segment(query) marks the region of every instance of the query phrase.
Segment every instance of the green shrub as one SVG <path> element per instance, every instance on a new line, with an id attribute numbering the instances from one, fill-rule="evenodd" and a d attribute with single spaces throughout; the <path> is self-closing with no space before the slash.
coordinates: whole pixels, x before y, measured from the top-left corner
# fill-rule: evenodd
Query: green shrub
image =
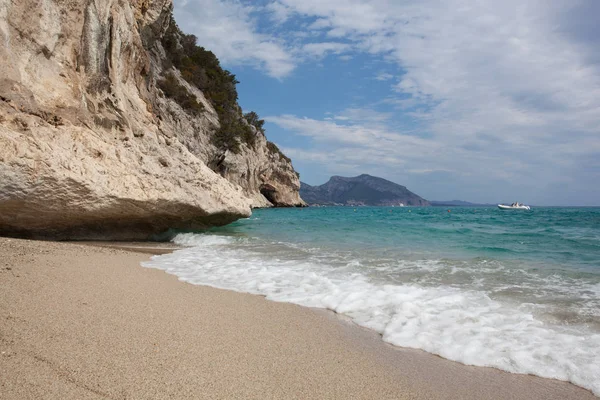
<path id="1" fill-rule="evenodd" d="M 221 123 L 221 127 L 212 137 L 212 143 L 218 148 L 230 150 L 237 154 L 240 150 L 240 143 L 246 143 L 249 147 L 254 147 L 256 140 L 256 136 L 248 125 L 241 119 L 230 118 Z"/>
<path id="2" fill-rule="evenodd" d="M 242 141 L 251 147 L 254 148 L 255 142 L 256 142 L 256 138 L 255 134 L 250 128 L 250 127 L 242 123 L 240 123 L 241 128 L 240 137 Z"/>
<path id="3" fill-rule="evenodd" d="M 251 147 L 255 147 L 256 135 L 248 125 L 253 126 L 264 135 L 264 123 L 255 112 L 249 112 L 242 116 L 237 102 L 238 98 L 236 87 L 238 82 L 234 74 L 222 68 L 216 56 L 211 52 L 197 45 L 197 38 L 193 35 L 183 34 L 171 15 L 169 27 L 162 40 L 162 44 L 167 56 L 165 68 L 173 66 L 179 70 L 183 79 L 201 90 L 217 112 L 221 127 L 212 136 L 212 143 L 218 148 L 239 153 L 241 144 L 244 143 Z M 290 160 L 277 149 L 275 152 L 280 154 L 285 159 Z M 175 87 L 169 93 L 178 93 Z M 170 82 L 165 82 L 171 87 Z M 183 96 L 178 96 L 184 101 Z"/>
<path id="4" fill-rule="evenodd" d="M 200 115 L 204 108 L 202 104 L 198 102 L 196 97 L 187 90 L 184 86 L 180 84 L 176 76 L 171 72 L 166 74 L 165 78 L 157 82 L 158 86 L 163 92 L 165 96 L 172 99 L 176 102 L 187 112 L 193 115 Z"/>
<path id="5" fill-rule="evenodd" d="M 231 151 L 237 155 L 240 151 L 240 142 L 234 131 L 228 127 L 220 127 L 222 128 L 215 132 L 211 138 L 212 143 L 218 148 L 222 149 L 226 149 Z"/>
<path id="6" fill-rule="evenodd" d="M 257 113 L 253 111 L 250 112 L 245 114 L 244 113 L 244 117 L 249 124 L 254 126 L 258 130 L 262 132 L 264 135 L 264 130 L 263 126 L 265 122 L 264 120 L 259 119 L 259 117 Z"/>
<path id="7" fill-rule="evenodd" d="M 239 143 L 236 138 L 248 143 L 253 143 L 253 136 L 240 126 L 241 122 L 237 104 L 238 95 L 236 88 L 237 80 L 235 76 L 221 67 L 218 59 L 213 53 L 197 45 L 197 38 L 193 35 L 186 35 L 179 28 L 171 15 L 170 25 L 162 40 L 162 44 L 168 59 L 167 66 L 172 65 L 181 71 L 181 76 L 191 84 L 202 90 L 207 99 L 211 102 L 218 114 L 221 125 L 221 129 L 214 134 L 213 142 L 221 148 L 239 152 Z"/>
<path id="8" fill-rule="evenodd" d="M 291 163 L 291 159 L 284 154 L 273 142 L 269 141 L 267 141 L 267 147 L 270 152 L 274 154 L 279 154 L 279 156 L 288 162 Z"/>

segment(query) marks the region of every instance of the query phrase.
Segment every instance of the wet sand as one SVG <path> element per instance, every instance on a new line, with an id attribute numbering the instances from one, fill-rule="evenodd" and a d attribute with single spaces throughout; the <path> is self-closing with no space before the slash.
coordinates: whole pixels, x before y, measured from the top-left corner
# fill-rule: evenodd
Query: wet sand
<path id="1" fill-rule="evenodd" d="M 591 392 L 564 382 L 508 373 L 490 368 L 469 367 L 416 350 L 397 348 L 384 343 L 376 333 L 361 328 L 329 312 L 267 301 L 262 297 L 182 283 L 175 277 L 158 270 L 143 268 L 139 264 L 153 254 L 171 250 L 128 244 L 123 248 L 67 243 L 39 242 L 0 238 L 0 399 L 9 399 L 305 399 L 595 399 Z"/>

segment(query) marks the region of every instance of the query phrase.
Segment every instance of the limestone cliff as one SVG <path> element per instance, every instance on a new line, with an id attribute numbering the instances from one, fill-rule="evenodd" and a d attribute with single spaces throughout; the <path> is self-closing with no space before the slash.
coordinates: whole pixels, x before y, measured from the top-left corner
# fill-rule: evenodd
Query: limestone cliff
<path id="1" fill-rule="evenodd" d="M 277 205 L 301 205 L 298 176 L 284 156 L 270 150 L 262 132 L 251 129 L 256 138 L 251 146 L 241 142 L 239 151 L 233 152 L 215 145 L 211 138 L 220 127 L 219 117 L 210 100 L 197 88 L 180 78 L 179 71 L 167 65 L 161 39 L 171 23 L 172 0 L 0 0 L 0 234 L 61 238 L 146 239 L 169 228 L 192 229 L 224 224 L 249 215 L 251 207 Z M 167 75 L 175 78 L 199 107 L 192 114 L 156 85 Z"/>

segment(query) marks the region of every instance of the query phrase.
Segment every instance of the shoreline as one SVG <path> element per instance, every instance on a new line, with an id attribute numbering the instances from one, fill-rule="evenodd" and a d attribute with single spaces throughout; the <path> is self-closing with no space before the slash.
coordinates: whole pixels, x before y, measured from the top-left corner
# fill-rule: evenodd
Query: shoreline
<path id="1" fill-rule="evenodd" d="M 169 242 L 124 242 L 84 241 L 80 242 L 72 241 L 65 242 L 66 243 L 77 244 L 94 247 L 107 248 L 121 250 L 123 251 L 137 253 L 153 255 L 160 255 L 170 253 L 182 248 L 181 247 Z"/>
<path id="2" fill-rule="evenodd" d="M 40 242 L 0 238 L 0 287 L 0 398 L 18 398 L 299 398 L 521 399 L 595 399 L 591 392 L 566 382 L 506 372 L 492 368 L 466 366 L 419 350 L 395 347 L 384 342 L 378 333 L 361 327 L 331 311 L 269 301 L 261 296 L 184 283 L 160 270 L 140 266 L 149 256 L 175 250 L 161 244 L 160 248 L 133 243 L 117 244 Z"/>

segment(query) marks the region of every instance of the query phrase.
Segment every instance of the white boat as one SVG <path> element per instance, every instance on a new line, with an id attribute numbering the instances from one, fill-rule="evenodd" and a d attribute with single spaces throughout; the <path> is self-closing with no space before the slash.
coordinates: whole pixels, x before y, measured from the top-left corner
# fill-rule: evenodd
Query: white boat
<path id="1" fill-rule="evenodd" d="M 531 209 L 530 206 L 526 205 L 517 202 L 510 205 L 498 204 L 498 208 L 502 210 L 529 210 Z"/>

